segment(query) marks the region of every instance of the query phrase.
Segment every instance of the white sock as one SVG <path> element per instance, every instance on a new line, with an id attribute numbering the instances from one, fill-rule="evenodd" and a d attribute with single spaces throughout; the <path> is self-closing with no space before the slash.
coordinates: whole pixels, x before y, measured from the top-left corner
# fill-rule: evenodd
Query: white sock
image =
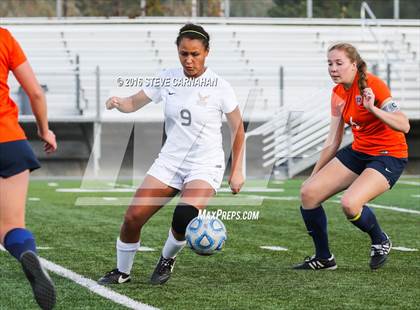
<path id="1" fill-rule="evenodd" d="M 178 253 L 185 247 L 186 243 L 186 241 L 180 241 L 176 240 L 174 236 L 173 237 L 172 229 L 169 230 L 168 238 L 165 243 L 164 247 L 162 251 L 162 256 L 165 258 L 175 258 Z"/>
<path id="2" fill-rule="evenodd" d="M 135 255 L 137 251 L 140 246 L 140 241 L 136 243 L 126 243 L 122 242 L 118 237 L 116 244 L 117 254 L 117 267 L 119 271 L 124 273 L 126 274 L 130 274 L 133 264 Z"/>

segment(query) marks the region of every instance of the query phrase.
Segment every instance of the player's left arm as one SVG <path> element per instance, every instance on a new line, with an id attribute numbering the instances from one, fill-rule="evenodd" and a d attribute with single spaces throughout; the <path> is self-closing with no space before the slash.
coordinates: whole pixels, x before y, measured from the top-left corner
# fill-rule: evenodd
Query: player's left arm
<path id="1" fill-rule="evenodd" d="M 375 107 L 375 94 L 371 88 L 365 88 L 363 92 L 363 103 L 366 109 L 367 109 L 382 121 L 394 130 L 402 132 L 406 134 L 410 131 L 410 126 L 409 121 L 407 117 L 400 109 L 399 105 L 390 97 L 387 98 L 380 103 Z"/>
<path id="2" fill-rule="evenodd" d="M 230 176 L 228 181 L 231 188 L 233 194 L 237 194 L 240 190 L 244 183 L 244 178 L 242 169 L 244 152 L 244 142 L 245 134 L 242 117 L 238 106 L 231 113 L 225 113 L 230 130 L 232 145 L 232 158 L 231 171 Z"/>
<path id="3" fill-rule="evenodd" d="M 43 142 L 44 140 L 44 151 L 48 154 L 55 152 L 57 148 L 57 144 L 55 134 L 49 129 L 47 113 L 47 104 L 45 95 L 28 61 L 25 61 L 17 67 L 12 70 L 13 73 L 16 79 L 22 87 L 29 98 L 32 110 L 35 117 L 38 130 L 38 135 Z"/>

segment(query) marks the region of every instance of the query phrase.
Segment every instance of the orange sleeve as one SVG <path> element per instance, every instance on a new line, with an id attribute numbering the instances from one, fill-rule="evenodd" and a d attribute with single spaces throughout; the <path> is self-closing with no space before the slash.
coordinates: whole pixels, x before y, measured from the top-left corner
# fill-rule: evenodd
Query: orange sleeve
<path id="1" fill-rule="evenodd" d="M 334 88 L 331 95 L 331 115 L 337 117 L 341 116 L 345 105 L 345 100 L 342 99 L 336 91 L 336 88 Z"/>
<path id="2" fill-rule="evenodd" d="M 10 46 L 9 52 L 10 50 L 9 57 L 9 70 L 13 70 L 26 61 L 26 57 L 20 45 L 10 33 L 9 32 L 10 38 L 10 43 L 9 48 Z"/>
<path id="3" fill-rule="evenodd" d="M 377 77 L 372 75 L 371 74 L 368 78 L 368 85 L 372 90 L 375 96 L 375 105 L 380 108 L 386 99 L 391 97 L 391 93 L 388 87 L 385 83 L 384 81 Z"/>

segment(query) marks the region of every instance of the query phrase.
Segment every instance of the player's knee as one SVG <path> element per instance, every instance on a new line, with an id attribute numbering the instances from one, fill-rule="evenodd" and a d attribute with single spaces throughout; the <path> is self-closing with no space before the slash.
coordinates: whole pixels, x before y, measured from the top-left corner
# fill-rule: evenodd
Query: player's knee
<path id="1" fill-rule="evenodd" d="M 136 211 L 137 210 L 129 209 L 128 209 L 124 217 L 124 222 L 125 224 L 130 226 L 134 225 L 142 227 L 144 223 L 144 219 L 142 217 L 141 213 Z"/>
<path id="2" fill-rule="evenodd" d="M 191 220 L 198 216 L 199 212 L 198 209 L 191 205 L 182 203 L 179 203 L 176 207 L 173 214 L 172 227 L 174 231 L 178 234 L 183 235 L 185 234 L 186 228 Z"/>
<path id="3" fill-rule="evenodd" d="M 359 205 L 356 200 L 349 195 L 345 194 L 341 197 L 341 203 L 342 209 L 345 214 L 347 217 L 351 217 L 356 214 L 359 207 Z"/>
<path id="4" fill-rule="evenodd" d="M 309 184 L 304 184 L 301 186 L 300 193 L 300 197 L 303 205 L 305 206 L 309 206 L 315 204 L 316 204 L 316 192 L 314 188 Z"/>

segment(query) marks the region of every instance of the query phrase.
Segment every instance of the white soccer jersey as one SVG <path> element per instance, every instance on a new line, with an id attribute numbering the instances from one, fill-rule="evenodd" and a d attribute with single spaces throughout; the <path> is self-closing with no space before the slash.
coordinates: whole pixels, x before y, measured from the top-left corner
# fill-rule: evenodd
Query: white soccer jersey
<path id="1" fill-rule="evenodd" d="M 224 155 L 222 145 L 222 137 L 221 130 L 223 113 L 231 113 L 239 104 L 232 88 L 228 82 L 221 78 L 209 68 L 197 79 L 188 79 L 181 68 L 163 70 L 158 77 L 159 81 L 155 80 L 155 85 L 144 87 L 143 90 L 148 97 L 156 103 L 163 101 L 167 139 L 158 157 L 170 161 L 179 165 L 224 166 Z"/>

